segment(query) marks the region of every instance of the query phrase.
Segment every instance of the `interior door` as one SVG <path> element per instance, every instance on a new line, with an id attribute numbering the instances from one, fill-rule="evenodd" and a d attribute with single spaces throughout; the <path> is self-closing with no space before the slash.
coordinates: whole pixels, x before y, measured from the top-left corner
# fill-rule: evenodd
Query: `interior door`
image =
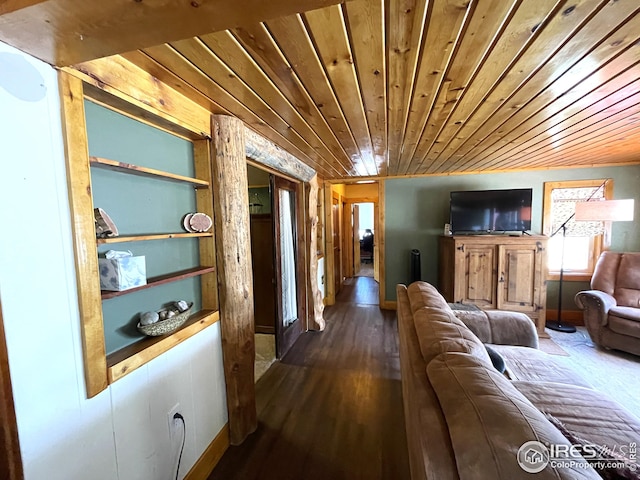
<path id="1" fill-rule="evenodd" d="M 341 242 L 340 233 L 340 206 L 339 199 L 334 197 L 332 200 L 332 228 L 334 264 L 334 290 L 336 296 L 341 288 L 342 280 L 341 255 L 340 240 Z"/>
<path id="2" fill-rule="evenodd" d="M 251 214 L 250 219 L 251 248 L 254 294 L 254 306 L 255 332 L 265 334 L 275 334 L 276 316 L 276 283 L 274 263 L 275 257 L 273 218 L 271 213 L 265 214 Z"/>
<path id="3" fill-rule="evenodd" d="M 353 259 L 353 266 L 354 276 L 357 276 L 360 270 L 360 247 L 359 224 L 360 213 L 359 210 L 359 205 L 355 204 L 353 205 L 352 214 L 353 221 L 352 224 L 352 237 Z"/>
<path id="4" fill-rule="evenodd" d="M 276 275 L 277 318 L 276 327 L 276 356 L 280 358 L 284 356 L 303 331 L 304 313 L 306 309 L 306 290 L 297 286 L 306 284 L 304 273 L 304 247 L 301 243 L 304 238 L 304 222 L 302 216 L 303 207 L 302 190 L 300 185 L 278 177 L 272 177 L 274 194 L 273 198 L 275 219 Z"/>

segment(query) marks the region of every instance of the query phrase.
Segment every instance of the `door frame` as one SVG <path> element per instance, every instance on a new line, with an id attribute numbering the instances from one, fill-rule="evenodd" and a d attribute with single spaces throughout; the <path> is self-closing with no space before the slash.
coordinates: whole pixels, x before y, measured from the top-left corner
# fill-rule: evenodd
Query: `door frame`
<path id="1" fill-rule="evenodd" d="M 272 206 L 274 226 L 274 236 L 276 295 L 276 357 L 281 358 L 285 355 L 301 334 L 307 330 L 307 296 L 306 281 L 308 273 L 306 267 L 306 242 L 305 229 L 306 219 L 305 215 L 304 188 L 300 182 L 295 182 L 276 175 L 271 175 L 272 193 Z M 294 237 L 295 251 L 297 319 L 291 326 L 283 327 L 281 252 L 279 216 L 280 212 L 278 189 L 285 189 L 293 193 L 295 204 L 295 233 Z"/>
<path id="2" fill-rule="evenodd" d="M 2 309 L 1 299 L 0 301 L 0 416 L 3 420 L 1 429 L 0 442 L 1 449 L 0 458 L 0 478 L 11 480 L 19 480 L 23 479 L 23 468 L 15 409 L 12 388 Z"/>

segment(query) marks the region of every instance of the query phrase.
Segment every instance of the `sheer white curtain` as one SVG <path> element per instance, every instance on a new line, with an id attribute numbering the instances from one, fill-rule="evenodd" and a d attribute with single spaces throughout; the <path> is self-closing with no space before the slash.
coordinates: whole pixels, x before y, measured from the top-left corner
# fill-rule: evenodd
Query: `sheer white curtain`
<path id="1" fill-rule="evenodd" d="M 279 214 L 280 235 L 282 295 L 283 315 L 283 325 L 286 327 L 295 321 L 297 317 L 296 281 L 295 262 L 294 235 L 294 226 L 292 218 L 292 211 L 291 192 L 280 188 L 279 193 L 280 216 Z"/>

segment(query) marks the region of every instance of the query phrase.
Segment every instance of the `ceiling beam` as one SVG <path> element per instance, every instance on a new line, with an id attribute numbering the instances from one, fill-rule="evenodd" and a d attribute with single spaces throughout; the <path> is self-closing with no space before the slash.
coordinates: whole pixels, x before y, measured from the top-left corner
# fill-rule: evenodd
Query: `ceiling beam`
<path id="1" fill-rule="evenodd" d="M 53 65 L 64 66 L 223 30 L 254 24 L 267 20 L 312 10 L 344 2 L 346 0 L 239 0 L 74 0 L 10 0 L 0 6 L 0 40 Z"/>

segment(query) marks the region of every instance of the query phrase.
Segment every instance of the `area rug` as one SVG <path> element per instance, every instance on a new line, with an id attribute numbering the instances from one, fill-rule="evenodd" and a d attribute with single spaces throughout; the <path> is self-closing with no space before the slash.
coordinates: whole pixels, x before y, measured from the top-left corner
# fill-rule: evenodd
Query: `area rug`
<path id="1" fill-rule="evenodd" d="M 567 352 L 550 338 L 539 338 L 539 349 L 549 354 L 563 356 L 571 356 Z"/>

